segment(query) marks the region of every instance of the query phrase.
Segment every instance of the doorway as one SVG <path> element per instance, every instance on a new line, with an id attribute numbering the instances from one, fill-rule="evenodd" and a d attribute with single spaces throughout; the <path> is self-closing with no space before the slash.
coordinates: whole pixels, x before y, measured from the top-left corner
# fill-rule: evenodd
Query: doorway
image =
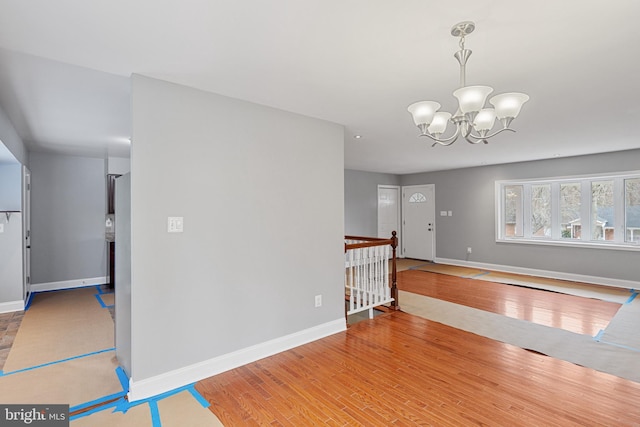
<path id="1" fill-rule="evenodd" d="M 397 231 L 398 242 L 401 246 L 401 216 L 400 193 L 400 186 L 378 185 L 378 192 L 377 227 L 378 233 L 377 237 L 382 238 L 390 238 L 393 231 Z"/>
<path id="2" fill-rule="evenodd" d="M 402 253 L 405 258 L 411 258 L 430 261 L 434 261 L 435 255 L 435 184 L 425 184 L 427 185 L 406 186 L 402 187 L 402 215 L 403 233 Z"/>

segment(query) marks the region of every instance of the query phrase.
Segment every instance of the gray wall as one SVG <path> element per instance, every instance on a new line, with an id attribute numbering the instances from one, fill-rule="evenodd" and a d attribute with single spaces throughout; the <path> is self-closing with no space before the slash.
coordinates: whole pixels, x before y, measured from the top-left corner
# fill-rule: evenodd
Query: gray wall
<path id="1" fill-rule="evenodd" d="M 22 248 L 22 218 L 21 213 L 11 213 L 8 219 L 3 212 L 0 215 L 0 222 L 3 226 L 4 230 L 0 235 L 0 312 L 3 312 L 2 303 L 23 301 Z"/>
<path id="2" fill-rule="evenodd" d="M 0 105 L 0 143 L 3 143 L 6 147 L 21 164 L 26 165 L 28 164 L 28 155 L 27 150 L 22 140 L 16 131 L 2 107 Z"/>
<path id="3" fill-rule="evenodd" d="M 115 333 L 116 355 L 120 365 L 130 377 L 131 373 L 131 178 L 129 173 L 116 179 L 115 203 L 116 213 L 116 231 L 115 276 L 117 280 L 115 287 Z"/>
<path id="4" fill-rule="evenodd" d="M 640 169 L 640 149 L 622 152 L 491 166 L 400 176 L 401 185 L 435 184 L 435 194 L 436 212 L 453 210 L 453 217 L 436 217 L 436 258 L 444 258 L 587 275 L 625 280 L 639 280 L 637 264 L 639 253 L 632 251 L 499 243 L 495 243 L 495 180 L 523 179 L 631 171 Z M 473 252 L 468 258 L 465 251 L 468 246 L 473 247 Z"/>
<path id="5" fill-rule="evenodd" d="M 378 232 L 377 215 L 377 211 L 378 185 L 399 185 L 400 180 L 397 175 L 349 170 L 344 170 L 345 182 L 344 197 L 345 211 L 344 215 L 345 227 L 345 234 L 350 235 L 376 237 Z"/>
<path id="6" fill-rule="evenodd" d="M 0 164 L 0 211 L 6 210 L 17 211 L 22 211 L 22 166 L 17 163 L 13 164 Z"/>
<path id="7" fill-rule="evenodd" d="M 135 382 L 333 321 L 344 319 L 343 201 L 344 181 L 344 131 L 342 126 L 141 76 L 133 75 L 132 80 L 133 118 L 133 140 L 131 156 L 132 264 L 132 377 Z M 168 216 L 184 216 L 184 233 L 167 233 Z M 314 295 L 323 294 L 323 307 L 314 308 Z"/>
<path id="8" fill-rule="evenodd" d="M 30 156 L 31 182 L 31 228 L 32 234 L 31 247 L 31 283 L 35 285 L 45 283 L 93 278 L 106 276 L 106 247 L 104 235 L 105 228 L 104 224 L 106 208 L 106 184 L 104 160 L 100 159 L 34 152 Z"/>

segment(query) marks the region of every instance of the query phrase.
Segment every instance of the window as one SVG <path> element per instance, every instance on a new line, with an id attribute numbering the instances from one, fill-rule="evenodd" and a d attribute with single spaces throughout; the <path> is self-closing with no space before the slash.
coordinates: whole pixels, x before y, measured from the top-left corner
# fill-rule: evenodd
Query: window
<path id="1" fill-rule="evenodd" d="M 631 243 L 640 243 L 640 178 L 633 178 L 625 180 L 625 241 Z"/>
<path id="2" fill-rule="evenodd" d="M 497 241 L 507 242 L 607 247 L 615 249 L 640 249 L 640 171 L 613 175 L 589 176 L 496 182 L 497 234 Z"/>
<path id="3" fill-rule="evenodd" d="M 574 182 L 560 183 L 560 215 L 561 239 L 581 239 L 581 234 L 580 216 L 581 208 L 581 187 L 580 183 Z"/>
<path id="4" fill-rule="evenodd" d="M 551 232 L 551 188 L 549 184 L 536 184 L 531 186 L 531 217 L 532 235 L 538 237 L 550 236 Z"/>
<path id="5" fill-rule="evenodd" d="M 409 203 L 425 203 L 427 200 L 424 194 L 418 192 L 412 194 L 409 199 Z"/>
<path id="6" fill-rule="evenodd" d="M 505 212 L 504 235 L 510 237 L 523 237 L 523 212 L 522 208 L 523 204 L 523 187 L 520 185 L 515 185 L 511 186 L 505 186 Z"/>

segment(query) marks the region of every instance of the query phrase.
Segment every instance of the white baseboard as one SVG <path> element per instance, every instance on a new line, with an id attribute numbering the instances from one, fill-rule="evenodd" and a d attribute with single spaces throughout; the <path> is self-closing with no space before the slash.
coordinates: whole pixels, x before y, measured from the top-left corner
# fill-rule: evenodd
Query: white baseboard
<path id="1" fill-rule="evenodd" d="M 433 262 L 459 266 L 470 267 L 512 273 L 536 276 L 562 280 L 566 280 L 600 285 L 630 289 L 640 289 L 640 282 L 636 281 L 618 279 L 561 272 L 528 268 L 501 265 L 485 263 L 473 262 L 455 259 L 437 258 Z"/>
<path id="2" fill-rule="evenodd" d="M 12 301 L 8 302 L 0 303 L 0 313 L 5 313 L 24 310 L 25 306 L 25 305 L 24 301 L 20 300 L 16 300 L 18 301 Z"/>
<path id="3" fill-rule="evenodd" d="M 346 330 L 346 322 L 344 318 L 339 319 L 304 330 L 211 359 L 146 379 L 136 381 L 130 378 L 128 398 L 129 402 L 145 399 L 221 373 L 281 352 L 325 337 Z"/>
<path id="4" fill-rule="evenodd" d="M 89 286 L 94 285 L 98 285 L 108 283 L 106 277 L 96 277 L 92 278 L 79 279 L 55 282 L 41 283 L 36 284 L 32 283 L 30 287 L 31 292 L 38 292 L 56 290 L 69 289 Z"/>

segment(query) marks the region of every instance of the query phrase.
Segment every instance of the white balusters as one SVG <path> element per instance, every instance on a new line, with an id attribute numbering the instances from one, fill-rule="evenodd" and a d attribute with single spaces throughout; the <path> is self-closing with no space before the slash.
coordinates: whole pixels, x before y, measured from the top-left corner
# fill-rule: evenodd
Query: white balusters
<path id="1" fill-rule="evenodd" d="M 390 248 L 389 244 L 348 249 L 345 255 L 346 271 L 345 282 L 346 290 L 349 295 L 349 308 L 346 314 L 352 314 L 362 311 L 369 310 L 370 317 L 372 317 L 374 307 L 392 302 L 389 280 L 389 258 Z M 347 244 L 365 243 L 363 241 L 348 240 Z"/>

